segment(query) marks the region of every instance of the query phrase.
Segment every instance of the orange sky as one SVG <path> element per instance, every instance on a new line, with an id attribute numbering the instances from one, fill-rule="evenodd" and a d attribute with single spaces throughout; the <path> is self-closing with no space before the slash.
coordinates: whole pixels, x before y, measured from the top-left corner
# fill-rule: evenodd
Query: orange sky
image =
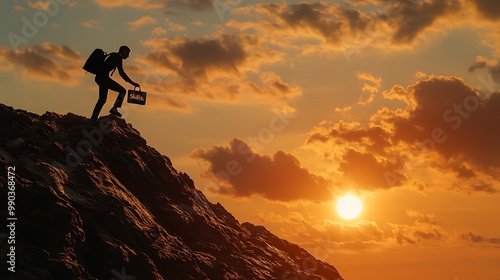
<path id="1" fill-rule="evenodd" d="M 500 226 L 497 222 L 500 166 L 500 3 L 492 0 L 383 0 L 303 2 L 178 0 L 160 1 L 144 0 L 36 1 L 4 1 L 2 10 L 4 22 L 0 39 L 1 103 L 41 114 L 48 111 L 89 116 L 97 98 L 97 88 L 92 77 L 80 68 L 94 47 L 115 52 L 120 45 L 127 44 L 132 50 L 130 58 L 124 62 L 125 71 L 149 93 L 147 106 L 125 105 L 120 110 L 152 147 L 170 157 L 177 169 L 188 173 L 210 201 L 222 203 L 237 219 L 263 225 L 279 236 L 302 246 L 317 257 L 334 265 L 346 279 L 482 279 L 500 279 Z M 357 194 L 363 202 L 363 213 L 355 220 L 345 221 L 335 213 L 335 200 L 347 193 Z M 117 94 L 111 91 L 102 112 L 107 112 Z M 114 78 L 125 87 L 125 82 L 115 74 Z"/>

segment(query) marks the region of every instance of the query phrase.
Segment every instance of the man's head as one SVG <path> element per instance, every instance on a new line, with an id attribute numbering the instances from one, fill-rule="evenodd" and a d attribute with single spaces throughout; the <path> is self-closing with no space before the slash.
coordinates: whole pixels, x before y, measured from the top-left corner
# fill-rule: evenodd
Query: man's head
<path id="1" fill-rule="evenodd" d="M 124 45 L 119 48 L 119 53 L 122 57 L 124 59 L 128 58 L 131 50 L 128 46 Z"/>

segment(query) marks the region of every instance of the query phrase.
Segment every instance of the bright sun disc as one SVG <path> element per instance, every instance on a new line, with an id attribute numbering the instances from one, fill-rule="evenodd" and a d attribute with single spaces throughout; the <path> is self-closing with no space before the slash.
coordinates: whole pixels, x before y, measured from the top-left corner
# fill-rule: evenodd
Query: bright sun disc
<path id="1" fill-rule="evenodd" d="M 344 218 L 345 219 L 353 219 L 355 218 L 361 213 L 362 209 L 362 204 L 359 198 L 353 195 L 345 195 L 338 200 L 337 205 L 337 211 L 340 217 Z"/>

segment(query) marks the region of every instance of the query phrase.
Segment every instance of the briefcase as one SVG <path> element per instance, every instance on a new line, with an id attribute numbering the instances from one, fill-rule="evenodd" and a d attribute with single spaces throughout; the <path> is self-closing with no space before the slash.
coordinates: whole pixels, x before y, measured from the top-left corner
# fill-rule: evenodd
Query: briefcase
<path id="1" fill-rule="evenodd" d="M 143 91 L 142 92 L 140 86 L 138 91 L 135 86 L 133 90 L 128 90 L 127 97 L 127 103 L 137 104 L 141 105 L 145 105 L 146 103 L 146 97 L 147 93 Z"/>

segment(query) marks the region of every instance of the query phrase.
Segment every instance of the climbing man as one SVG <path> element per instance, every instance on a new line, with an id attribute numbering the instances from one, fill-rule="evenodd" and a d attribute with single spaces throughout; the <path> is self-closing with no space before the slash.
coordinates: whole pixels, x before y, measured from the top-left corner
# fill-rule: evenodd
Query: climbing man
<path id="1" fill-rule="evenodd" d="M 122 105 L 126 93 L 126 89 L 110 77 L 110 72 L 113 71 L 111 75 L 113 74 L 115 69 L 117 68 L 120 75 L 125 81 L 131 84 L 135 87 L 140 87 L 140 85 L 130 79 L 123 69 L 123 60 L 128 58 L 131 50 L 129 47 L 124 45 L 120 47 L 118 52 L 111 53 L 105 60 L 103 66 L 96 75 L 95 80 L 99 87 L 99 97 L 92 114 L 91 119 L 96 121 L 103 106 L 106 102 L 109 89 L 118 92 L 118 95 L 114 105 L 109 112 L 114 115 L 121 117 L 122 115 L 117 111 Z"/>

